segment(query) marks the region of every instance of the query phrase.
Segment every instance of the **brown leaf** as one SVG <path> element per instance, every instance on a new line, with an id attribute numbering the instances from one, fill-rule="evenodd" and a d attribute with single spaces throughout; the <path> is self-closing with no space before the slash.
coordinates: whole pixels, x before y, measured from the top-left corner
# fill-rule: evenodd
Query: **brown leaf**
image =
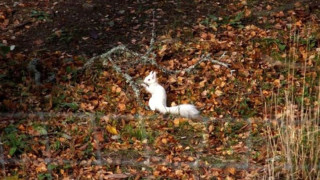
<path id="1" fill-rule="evenodd" d="M 161 141 L 163 144 L 167 144 L 167 142 L 168 142 L 166 138 L 162 138 Z"/>
<path id="2" fill-rule="evenodd" d="M 234 180 L 234 178 L 229 176 L 228 177 L 227 175 L 226 180 Z"/>
<path id="3" fill-rule="evenodd" d="M 103 132 L 95 132 L 94 135 L 95 139 L 100 142 L 104 141 Z"/>
<path id="4" fill-rule="evenodd" d="M 213 131 L 214 128 L 212 124 L 211 124 L 208 129 L 209 131 L 209 133 Z"/>
<path id="5" fill-rule="evenodd" d="M 34 45 L 39 45 L 43 44 L 43 40 L 39 39 L 35 40 L 34 43 L 33 41 Z"/>
<path id="6" fill-rule="evenodd" d="M 85 110 L 86 110 L 86 104 L 85 103 L 81 103 L 80 105 L 80 109 Z"/>
<path id="7" fill-rule="evenodd" d="M 205 40 L 207 39 L 208 35 L 209 34 L 202 32 L 204 33 L 201 33 L 200 37 Z"/>
<path id="8" fill-rule="evenodd" d="M 188 157 L 188 161 L 194 161 L 194 158 L 190 156 Z"/>
<path id="9" fill-rule="evenodd" d="M 274 79 L 273 85 L 278 88 L 280 88 L 281 85 L 280 80 L 281 79 L 276 79 L 275 81 Z"/>
<path id="10" fill-rule="evenodd" d="M 39 164 L 36 168 L 36 172 L 38 173 L 42 172 L 47 171 L 47 169 L 46 164 L 42 162 L 42 163 Z"/>
<path id="11" fill-rule="evenodd" d="M 122 179 L 130 177 L 129 176 L 125 174 L 111 174 L 104 176 L 107 178 L 113 179 L 111 178 L 118 179 Z"/>
<path id="12" fill-rule="evenodd" d="M 24 125 L 20 124 L 18 128 L 20 131 L 25 131 L 25 129 Z"/>
<path id="13" fill-rule="evenodd" d="M 228 170 L 226 171 L 233 175 L 236 173 L 236 169 L 233 167 L 229 167 L 225 170 Z"/>
<path id="14" fill-rule="evenodd" d="M 153 173 L 154 176 L 157 177 L 160 175 L 160 171 L 155 170 Z"/>
<path id="15" fill-rule="evenodd" d="M 273 8 L 269 5 L 267 5 L 266 9 L 269 10 L 271 10 Z"/>
<path id="16" fill-rule="evenodd" d="M 99 101 L 97 100 L 93 100 L 91 101 L 92 103 L 95 107 L 99 105 Z"/>
<path id="17" fill-rule="evenodd" d="M 3 104 L 5 105 L 7 109 L 11 110 L 16 109 L 16 104 L 10 100 L 6 99 L 7 100 L 3 100 Z"/>
<path id="18" fill-rule="evenodd" d="M 176 169 L 175 174 L 180 177 L 181 176 L 183 176 L 183 171 L 181 170 L 177 170 Z"/>
<path id="19" fill-rule="evenodd" d="M 179 118 L 176 118 L 176 120 L 175 118 L 173 122 L 175 127 L 178 127 L 180 122 Z"/>
<path id="20" fill-rule="evenodd" d="M 274 28 L 279 30 L 283 28 L 282 27 L 280 23 L 278 23 L 274 25 Z"/>
<path id="21" fill-rule="evenodd" d="M 220 96 L 224 93 L 220 90 L 216 90 L 215 93 L 215 95 Z"/>
<path id="22" fill-rule="evenodd" d="M 245 17 L 249 17 L 251 14 L 251 10 L 249 9 L 245 9 L 245 14 L 244 12 L 245 16 Z"/>
<path id="23" fill-rule="evenodd" d="M 126 105 L 122 103 L 118 104 L 118 107 L 120 111 L 125 111 L 126 109 Z"/>
<path id="24" fill-rule="evenodd" d="M 164 44 L 159 52 L 158 51 L 159 56 L 163 56 L 165 51 L 166 51 L 168 47 L 167 47 L 166 43 L 165 46 Z"/>
<path id="25" fill-rule="evenodd" d="M 101 119 L 102 120 L 106 122 L 107 124 L 109 122 L 110 118 L 109 116 L 102 116 Z"/>
<path id="26" fill-rule="evenodd" d="M 8 26 L 9 22 L 9 19 L 5 19 L 3 23 L 2 24 L 2 25 L 4 28 Z"/>

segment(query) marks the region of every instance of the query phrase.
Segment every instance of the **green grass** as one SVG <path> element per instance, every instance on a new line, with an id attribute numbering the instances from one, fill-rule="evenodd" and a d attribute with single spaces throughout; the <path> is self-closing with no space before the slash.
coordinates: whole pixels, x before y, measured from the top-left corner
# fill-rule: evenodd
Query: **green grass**
<path id="1" fill-rule="evenodd" d="M 125 125 L 121 133 L 122 136 L 126 136 L 130 138 L 134 137 L 135 138 L 141 141 L 145 140 L 146 138 L 148 141 L 148 143 L 153 143 L 155 139 L 155 133 L 157 132 L 147 131 L 147 129 L 143 127 L 133 127 L 133 126 L 129 124 L 130 125 Z"/>

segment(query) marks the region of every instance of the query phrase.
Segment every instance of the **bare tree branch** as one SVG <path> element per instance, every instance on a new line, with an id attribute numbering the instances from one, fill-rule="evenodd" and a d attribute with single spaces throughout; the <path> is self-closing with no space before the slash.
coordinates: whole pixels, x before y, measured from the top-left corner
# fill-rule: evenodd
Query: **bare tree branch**
<path id="1" fill-rule="evenodd" d="M 101 61 L 103 66 L 107 66 L 110 61 L 113 69 L 118 73 L 122 75 L 122 76 L 133 90 L 138 103 L 142 105 L 140 98 L 140 91 L 138 87 L 139 86 L 128 73 L 124 72 L 116 63 L 116 62 L 112 57 L 113 54 L 123 54 L 127 56 L 127 58 L 136 59 L 128 62 L 136 64 L 138 63 L 148 65 L 146 64 L 150 64 L 154 66 L 160 70 L 165 73 L 173 74 L 177 74 L 183 71 L 189 73 L 197 67 L 201 63 L 207 61 L 229 68 L 229 64 L 218 61 L 223 57 L 224 57 L 226 52 L 223 53 L 218 60 L 212 59 L 210 53 L 205 55 L 201 56 L 199 61 L 193 65 L 187 68 L 178 70 L 170 70 L 163 66 L 159 65 L 156 61 L 156 54 L 152 52 L 154 49 L 155 38 L 156 38 L 155 28 L 154 11 L 153 12 L 153 21 L 152 36 L 150 41 L 150 45 L 147 50 L 145 54 L 142 54 L 132 51 L 125 46 L 124 45 L 120 45 L 113 48 L 107 52 L 103 54 L 93 57 L 86 62 L 84 66 L 79 71 L 85 71 L 90 69 L 96 61 Z"/>

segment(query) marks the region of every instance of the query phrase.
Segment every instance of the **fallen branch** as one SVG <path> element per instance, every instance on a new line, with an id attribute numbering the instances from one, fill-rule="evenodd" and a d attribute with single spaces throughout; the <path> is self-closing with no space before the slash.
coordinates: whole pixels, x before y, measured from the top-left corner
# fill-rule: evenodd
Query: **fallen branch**
<path id="1" fill-rule="evenodd" d="M 115 53 L 125 52 L 130 54 L 131 56 L 140 57 L 142 57 L 137 61 L 142 63 L 143 64 L 150 64 L 155 66 L 163 72 L 166 73 L 172 73 L 176 74 L 181 72 L 184 71 L 188 73 L 201 63 L 207 61 L 209 61 L 213 63 L 218 64 L 227 68 L 229 68 L 229 64 L 221 62 L 219 60 L 215 60 L 210 57 L 211 55 L 210 53 L 206 55 L 201 56 L 199 61 L 193 65 L 187 68 L 178 70 L 171 70 L 164 67 L 160 65 L 156 62 L 154 58 L 150 58 L 146 56 L 132 51 L 127 48 L 123 45 L 119 45 L 119 46 L 113 48 L 106 53 L 103 54 L 92 58 L 83 66 L 82 70 L 85 70 L 89 68 L 93 65 L 96 60 L 103 60 L 102 62 L 105 67 L 110 61 L 110 58 L 113 63 L 113 60 L 111 59 L 111 55 Z M 220 59 L 225 56 L 225 51 L 220 57 L 219 59 Z"/>
<path id="2" fill-rule="evenodd" d="M 32 23 L 33 22 L 29 20 L 27 21 L 26 21 L 17 25 L 14 26 L 14 28 L 19 28 L 24 27 L 24 26 Z"/>
<path id="3" fill-rule="evenodd" d="M 107 52 L 103 54 L 93 57 L 86 62 L 84 66 L 79 71 L 86 71 L 91 68 L 96 61 L 102 61 L 102 65 L 107 66 L 110 62 L 113 69 L 122 76 L 133 90 L 138 103 L 142 105 L 140 98 L 140 91 L 138 87 L 139 86 L 128 73 L 124 72 L 112 57 L 113 54 L 124 54 L 129 58 L 136 59 L 128 62 L 134 64 L 140 63 L 145 65 L 150 64 L 156 67 L 160 70 L 165 73 L 177 74 L 183 71 L 187 73 L 191 72 L 192 70 L 202 62 L 209 61 L 213 63 L 218 64 L 227 68 L 229 67 L 229 64 L 224 63 L 219 61 L 223 56 L 224 58 L 226 51 L 220 56 L 219 60 L 215 60 L 211 58 L 211 54 L 202 55 L 199 61 L 193 65 L 187 68 L 179 70 L 171 70 L 158 64 L 156 61 L 156 54 L 152 52 L 154 48 L 155 37 L 156 37 L 155 31 L 155 27 L 154 12 L 153 13 L 153 23 L 152 36 L 150 41 L 150 45 L 145 54 L 142 54 L 132 51 L 125 46 L 124 45 L 120 45 L 113 48 Z"/>
<path id="4" fill-rule="evenodd" d="M 139 91 L 138 86 L 134 80 L 133 82 L 133 78 L 128 74 L 122 71 L 120 67 L 116 65 L 114 61 L 109 57 L 107 58 L 112 65 L 113 69 L 118 73 L 122 75 L 125 80 L 126 78 L 126 83 L 128 83 L 130 85 L 134 92 L 138 103 L 139 103 L 141 107 L 143 103 L 141 102 L 140 97 L 140 89 Z"/>
<path id="5" fill-rule="evenodd" d="M 98 56 L 93 57 L 82 67 L 81 71 L 84 71 L 90 69 L 90 67 L 94 64 L 96 60 L 98 60 L 102 61 L 102 66 L 107 66 L 110 61 L 111 64 L 113 69 L 122 76 L 133 90 L 137 101 L 142 107 L 143 105 L 142 101 L 141 103 L 140 95 L 140 91 L 138 87 L 139 85 L 134 81 L 132 77 L 121 69 L 112 58 L 111 56 L 114 54 L 119 53 L 126 53 L 131 56 L 136 58 L 140 57 L 137 62 L 139 62 L 143 64 L 149 64 L 153 65 L 165 73 L 170 73 L 177 74 L 183 71 L 187 72 L 185 73 L 190 73 L 193 69 L 201 63 L 206 61 L 210 61 L 211 62 L 228 68 L 229 66 L 230 65 L 211 58 L 211 54 L 203 55 L 201 57 L 199 61 L 193 65 L 187 68 L 179 70 L 170 70 L 158 64 L 155 59 L 155 55 L 151 58 L 149 58 L 147 54 L 151 54 L 151 51 L 146 51 L 148 52 L 144 55 L 134 52 L 130 50 L 123 45 L 119 45 L 119 46 L 113 48 L 107 52 Z M 220 56 L 219 60 L 220 59 L 225 56 L 226 51 Z M 149 47 L 153 46 L 153 39 L 150 44 L 151 46 Z"/>

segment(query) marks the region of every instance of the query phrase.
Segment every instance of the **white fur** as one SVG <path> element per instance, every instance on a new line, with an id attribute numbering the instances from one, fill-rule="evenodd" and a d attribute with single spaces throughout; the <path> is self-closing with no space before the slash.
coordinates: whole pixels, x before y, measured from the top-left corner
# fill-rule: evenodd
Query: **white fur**
<path id="1" fill-rule="evenodd" d="M 199 112 L 194 105 L 190 104 L 183 104 L 176 106 L 171 107 L 167 107 L 166 103 L 166 99 L 167 99 L 165 90 L 157 81 L 156 72 L 152 72 L 144 79 L 144 83 L 142 84 L 148 92 L 152 95 L 150 99 L 149 100 L 149 106 L 151 110 L 156 110 L 164 114 L 166 113 L 177 114 L 182 116 L 183 117 L 192 118 L 196 118 L 199 114 Z"/>

